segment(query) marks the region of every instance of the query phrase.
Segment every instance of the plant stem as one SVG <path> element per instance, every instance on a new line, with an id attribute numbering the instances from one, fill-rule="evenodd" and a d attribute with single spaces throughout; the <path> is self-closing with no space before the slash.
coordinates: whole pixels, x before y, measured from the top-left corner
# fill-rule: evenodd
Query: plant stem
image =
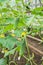
<path id="1" fill-rule="evenodd" d="M 15 54 L 13 59 L 14 61 L 16 57 L 18 52 L 17 53 L 17 50 Z"/>
<path id="2" fill-rule="evenodd" d="M 31 61 L 34 63 L 32 64 L 37 65 L 34 61 L 34 60 Z"/>
<path id="3" fill-rule="evenodd" d="M 32 57 L 28 58 L 27 57 L 23 55 L 23 56 L 27 61 L 31 61 L 33 59 L 34 55 Z"/>

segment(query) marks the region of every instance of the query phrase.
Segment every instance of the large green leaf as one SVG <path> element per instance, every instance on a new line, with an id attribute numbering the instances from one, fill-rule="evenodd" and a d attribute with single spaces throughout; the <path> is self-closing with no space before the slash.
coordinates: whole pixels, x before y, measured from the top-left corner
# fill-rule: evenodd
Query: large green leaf
<path id="1" fill-rule="evenodd" d="M 5 2 L 7 0 L 0 0 L 0 2 Z"/>
<path id="2" fill-rule="evenodd" d="M 3 47 L 8 48 L 10 50 L 13 48 L 16 43 L 17 40 L 15 40 L 17 39 L 11 36 L 8 36 L 4 38 L 0 38 L 0 43 L 1 43 Z"/>
<path id="3" fill-rule="evenodd" d="M 25 40 L 21 40 L 24 41 L 20 43 L 22 44 L 20 47 L 19 55 L 22 56 L 23 56 L 23 53 L 24 55 L 26 48 L 25 50 L 26 47 Z"/>
<path id="4" fill-rule="evenodd" d="M 7 65 L 7 63 L 6 59 L 2 58 L 1 60 L 0 58 L 0 65 Z"/>
<path id="5" fill-rule="evenodd" d="M 43 7 L 38 7 L 32 10 L 32 14 L 40 15 L 43 16 Z"/>
<path id="6" fill-rule="evenodd" d="M 23 29 L 16 29 L 14 32 L 14 33 L 17 37 L 21 37 L 21 35 L 23 31 Z"/>
<path id="7" fill-rule="evenodd" d="M 2 8 L 0 11 L 1 12 L 6 12 L 11 11 L 7 8 Z"/>
<path id="8" fill-rule="evenodd" d="M 5 53 L 4 57 L 5 57 L 9 55 L 14 54 L 14 53 L 17 49 L 17 47 Z"/>

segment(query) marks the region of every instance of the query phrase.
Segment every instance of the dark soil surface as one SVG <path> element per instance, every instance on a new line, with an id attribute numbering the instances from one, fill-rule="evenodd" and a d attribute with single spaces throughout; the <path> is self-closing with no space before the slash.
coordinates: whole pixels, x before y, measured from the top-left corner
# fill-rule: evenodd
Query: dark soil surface
<path id="1" fill-rule="evenodd" d="M 4 54 L 0 52 L 0 59 L 4 57 Z"/>

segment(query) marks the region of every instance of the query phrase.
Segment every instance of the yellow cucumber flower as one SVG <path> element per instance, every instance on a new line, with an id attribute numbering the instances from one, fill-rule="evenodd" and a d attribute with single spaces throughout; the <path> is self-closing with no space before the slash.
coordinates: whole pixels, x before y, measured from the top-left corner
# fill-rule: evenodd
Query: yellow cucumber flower
<path id="1" fill-rule="evenodd" d="M 8 50 L 4 50 L 4 53 L 8 52 Z"/>
<path id="2" fill-rule="evenodd" d="M 0 14 L 0 18 L 2 15 L 3 14 Z"/>
<path id="3" fill-rule="evenodd" d="M 6 35 L 2 34 L 1 33 L 0 38 L 4 38 L 5 36 Z"/>
<path id="4" fill-rule="evenodd" d="M 9 51 L 5 49 L 1 51 L 3 52 L 1 53 L 5 53 Z"/>
<path id="5" fill-rule="evenodd" d="M 12 33 L 11 36 L 14 37 L 15 37 L 15 34 Z"/>
<path id="6" fill-rule="evenodd" d="M 22 32 L 21 36 L 24 37 L 27 33 L 28 32 Z"/>

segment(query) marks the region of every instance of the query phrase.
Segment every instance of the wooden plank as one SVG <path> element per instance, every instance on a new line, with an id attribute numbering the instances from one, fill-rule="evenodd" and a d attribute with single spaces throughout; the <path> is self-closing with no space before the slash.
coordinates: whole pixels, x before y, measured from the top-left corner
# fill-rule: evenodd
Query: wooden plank
<path id="1" fill-rule="evenodd" d="M 42 51 L 43 47 L 43 46 L 38 44 L 43 41 L 39 39 L 31 36 L 29 34 L 27 37 L 27 41 L 29 48 L 30 46 L 31 51 L 35 53 L 36 54 L 40 55 L 38 56 L 43 56 L 43 49 Z M 38 48 L 38 46 L 39 46 L 39 47 Z M 42 47 L 41 48 L 41 46 L 42 46 Z"/>
<path id="2" fill-rule="evenodd" d="M 36 51 L 37 53 L 43 56 L 43 52 L 39 50 L 33 46 L 29 44 L 28 45 L 31 49 L 32 50 Z"/>
<path id="3" fill-rule="evenodd" d="M 42 40 L 31 36 L 29 35 L 27 35 L 27 37 L 33 39 L 37 41 L 42 42 Z"/>

